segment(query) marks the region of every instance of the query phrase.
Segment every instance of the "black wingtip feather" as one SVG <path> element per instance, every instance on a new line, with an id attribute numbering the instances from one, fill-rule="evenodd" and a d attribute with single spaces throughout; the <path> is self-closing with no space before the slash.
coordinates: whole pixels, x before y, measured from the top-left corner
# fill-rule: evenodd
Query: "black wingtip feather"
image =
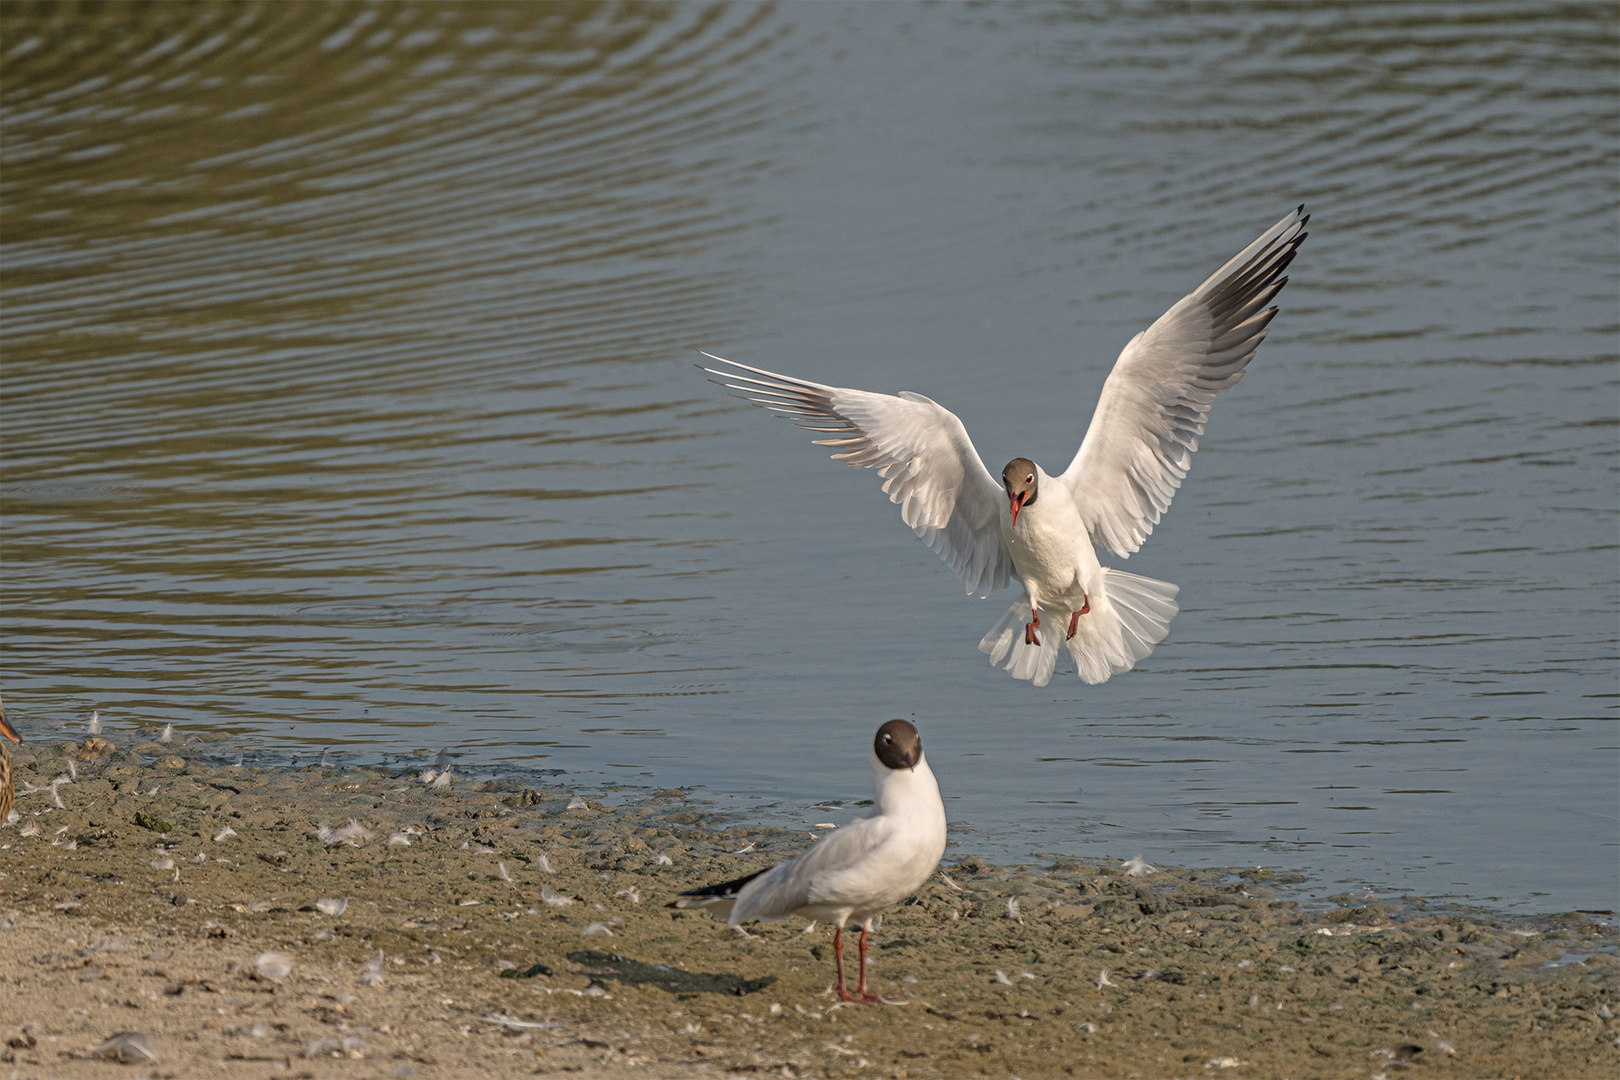
<path id="1" fill-rule="evenodd" d="M 702 897 L 706 896 L 725 897 L 736 895 L 747 884 L 768 871 L 768 868 L 724 883 L 702 887 L 684 892 L 678 895 L 692 897 Z"/>

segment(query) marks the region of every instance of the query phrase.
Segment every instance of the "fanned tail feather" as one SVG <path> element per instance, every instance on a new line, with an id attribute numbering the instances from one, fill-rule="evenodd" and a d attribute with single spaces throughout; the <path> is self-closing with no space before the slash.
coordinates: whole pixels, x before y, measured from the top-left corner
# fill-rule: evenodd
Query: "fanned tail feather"
<path id="1" fill-rule="evenodd" d="M 1016 678 L 1032 681 L 1036 687 L 1049 683 L 1060 652 L 1066 648 L 1075 663 L 1080 679 L 1089 684 L 1100 684 L 1114 674 L 1130 670 L 1167 636 L 1170 622 L 1178 612 L 1177 585 L 1105 567 L 1103 592 L 1090 597 L 1090 611 L 1079 617 L 1075 637 L 1065 640 L 1070 611 L 1042 610 L 1041 646 L 1024 644 L 1024 628 L 1030 613 L 1028 593 L 1022 594 L 979 643 L 979 649 L 989 655 L 991 664 L 1003 668 Z"/>

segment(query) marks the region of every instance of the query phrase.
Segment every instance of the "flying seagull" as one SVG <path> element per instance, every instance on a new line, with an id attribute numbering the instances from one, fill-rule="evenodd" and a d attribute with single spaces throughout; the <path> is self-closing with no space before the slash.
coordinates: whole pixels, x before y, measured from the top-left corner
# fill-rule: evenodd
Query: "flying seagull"
<path id="1" fill-rule="evenodd" d="M 796 857 L 758 874 L 686 892 L 668 907 L 706 909 L 736 927 L 749 920 L 774 921 L 792 915 L 832 922 L 840 1001 L 877 1004 L 886 1000 L 868 991 L 866 957 L 872 916 L 915 892 L 936 868 L 946 845 L 946 817 L 936 781 L 923 755 L 919 733 L 911 723 L 896 719 L 882 725 L 875 736 L 870 761 L 875 778 L 875 805 L 870 813 L 833 832 Z M 858 989 L 854 995 L 846 987 L 842 950 L 842 930 L 851 918 L 860 924 Z"/>
<path id="2" fill-rule="evenodd" d="M 1188 470 L 1214 398 L 1240 380 L 1278 309 L 1269 305 L 1288 280 L 1284 273 L 1305 237 L 1308 217 L 1302 205 L 1260 236 L 1128 343 L 1113 366 L 1076 457 L 1060 475 L 1052 476 L 1029 458 L 1014 457 L 995 479 L 978 455 L 959 417 L 927 397 L 911 392 L 890 395 L 824 385 L 702 353 L 728 369 L 705 368 L 723 386 L 823 437 L 815 444 L 835 448 L 833 459 L 877 470 L 906 524 L 962 578 L 969 594 L 987 596 L 1016 578 L 1025 590 L 978 644 L 994 664 L 1041 687 L 1050 681 L 1060 652 L 1067 649 L 1083 681 L 1094 684 L 1130 669 L 1163 639 L 1176 612 L 1179 586 L 1099 565 L 1096 547 L 1123 558 L 1138 550 L 1165 512 Z"/>

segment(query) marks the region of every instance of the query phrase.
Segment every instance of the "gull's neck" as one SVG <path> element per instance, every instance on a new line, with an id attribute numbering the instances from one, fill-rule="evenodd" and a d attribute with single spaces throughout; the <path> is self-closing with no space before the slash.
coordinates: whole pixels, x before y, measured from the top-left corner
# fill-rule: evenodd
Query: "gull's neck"
<path id="1" fill-rule="evenodd" d="M 928 765 L 925 754 L 913 769 L 890 769 L 879 760 L 874 752 L 869 758 L 875 777 L 874 800 L 876 813 L 881 815 L 904 814 L 920 806 L 940 805 L 940 797 L 937 782 Z"/>

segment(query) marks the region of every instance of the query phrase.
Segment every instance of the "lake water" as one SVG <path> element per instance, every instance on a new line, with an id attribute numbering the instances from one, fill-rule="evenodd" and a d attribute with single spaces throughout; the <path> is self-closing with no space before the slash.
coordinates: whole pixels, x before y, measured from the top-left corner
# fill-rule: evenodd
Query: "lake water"
<path id="1" fill-rule="evenodd" d="M 4 694 L 22 727 L 54 739 L 98 708 L 116 733 L 169 721 L 277 756 L 333 747 L 356 761 L 450 746 L 469 767 L 561 768 L 578 785 L 695 785 L 724 805 L 775 820 L 822 820 L 815 802 L 868 796 L 867 741 L 884 718 L 915 717 L 948 797 L 959 851 L 1023 858 L 1030 852 L 1304 869 L 1326 891 L 1418 892 L 1531 911 L 1620 905 L 1620 743 L 1617 733 L 1617 109 L 1613 6 L 1483 5 L 216 4 L 7 7 L 0 13 L 1 125 Z M 1064 672 L 1042 690 L 992 669 L 974 646 L 1012 597 L 972 600 L 899 520 L 872 476 L 829 463 L 802 433 L 728 398 L 691 366 L 698 349 L 836 384 L 923 392 L 960 413 L 993 470 L 1020 453 L 1061 469 L 1122 344 L 1260 231 L 1302 201 L 1315 215 L 1272 332 L 1241 386 L 1220 400 L 1184 491 L 1130 568 L 1183 586 L 1171 636 L 1136 671 L 1091 688 Z"/>

